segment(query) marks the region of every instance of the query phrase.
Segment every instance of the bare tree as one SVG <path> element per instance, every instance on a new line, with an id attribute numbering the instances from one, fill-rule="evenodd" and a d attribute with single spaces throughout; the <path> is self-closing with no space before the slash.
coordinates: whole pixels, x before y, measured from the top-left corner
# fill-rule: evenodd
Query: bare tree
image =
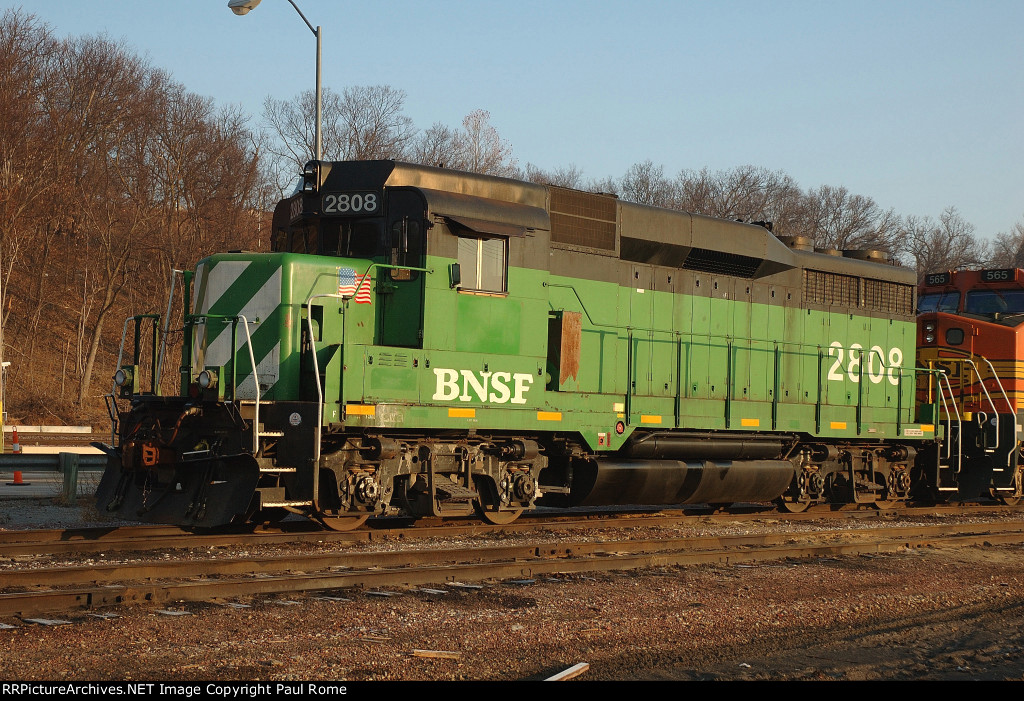
<path id="1" fill-rule="evenodd" d="M 518 169 L 510 146 L 490 123 L 490 114 L 483 110 L 474 110 L 463 119 L 461 129 L 453 129 L 441 123 L 436 123 L 419 135 L 410 146 L 409 158 L 415 162 L 433 166 L 506 177 L 520 177 L 524 174 Z"/>
<path id="2" fill-rule="evenodd" d="M 464 168 L 471 172 L 509 177 L 516 177 L 519 173 L 510 143 L 500 137 L 497 130 L 490 122 L 490 112 L 478 109 L 471 112 L 462 120 L 463 129 L 461 137 L 463 141 L 464 155 Z"/>
<path id="3" fill-rule="evenodd" d="M 286 165 L 281 168 L 291 168 L 292 181 L 306 163 L 315 157 L 315 127 L 316 91 L 308 90 L 299 94 L 292 100 L 276 100 L 269 96 L 264 101 L 263 120 L 269 134 L 267 150 L 271 157 Z M 322 90 L 322 147 L 325 160 L 342 159 L 347 140 L 343 120 L 342 97 L 328 87 Z"/>
<path id="4" fill-rule="evenodd" d="M 420 134 L 412 145 L 410 156 L 413 162 L 436 167 L 460 169 L 464 168 L 466 159 L 465 146 L 458 131 L 451 128 L 438 121 Z"/>
<path id="5" fill-rule="evenodd" d="M 403 113 L 406 92 L 387 86 L 357 86 L 345 88 L 341 103 L 341 117 L 345 130 L 345 143 L 341 153 L 346 160 L 400 159 L 405 158 L 416 132 L 412 120 Z"/>
<path id="6" fill-rule="evenodd" d="M 564 167 L 558 167 L 551 171 L 546 171 L 528 163 L 525 168 L 525 176 L 527 180 L 541 184 L 554 185 L 559 187 L 575 189 L 583 189 L 583 172 L 574 164 Z"/>
<path id="7" fill-rule="evenodd" d="M 39 93 L 46 87 L 45 74 L 58 45 L 48 29 L 33 16 L 14 10 L 7 10 L 0 17 L 0 361 L 4 360 L 8 344 L 5 332 L 9 325 L 12 274 L 23 267 L 19 265 L 25 255 L 45 248 L 54 227 L 39 223 L 40 215 L 47 210 L 45 199 L 58 186 L 57 179 L 62 160 L 50 125 L 39 108 Z M 41 284 L 42 268 L 36 270 L 36 283 Z"/>
<path id="8" fill-rule="evenodd" d="M 104 412 L 95 397 L 109 389 L 109 376 L 94 369 L 112 367 L 119 340 L 107 332 L 112 320 L 140 311 L 163 311 L 158 291 L 166 286 L 171 266 L 191 267 L 197 257 L 216 249 L 249 247 L 260 217 L 250 210 L 263 190 L 256 142 L 238 110 L 215 111 L 211 101 L 190 94 L 136 56 L 124 45 L 98 36 L 53 41 L 47 27 L 28 15 L 10 11 L 0 14 L 0 214 L 0 299 L 9 290 L 19 299 L 18 314 L 10 316 L 10 305 L 0 302 L 8 342 L 0 347 L 18 351 L 17 367 L 31 382 L 14 373 L 9 386 L 20 410 L 71 421 Z M 77 385 L 74 398 L 62 399 L 63 387 Z"/>
<path id="9" fill-rule="evenodd" d="M 1007 232 L 1001 232 L 997 234 L 992 246 L 992 255 L 990 263 L 993 267 L 1011 268 L 1024 268 L 1024 219 L 1018 222 Z"/>
<path id="10" fill-rule="evenodd" d="M 633 164 L 622 178 L 620 186 L 623 199 L 636 203 L 662 207 L 675 208 L 678 200 L 678 193 L 674 183 L 665 177 L 663 166 L 655 166 L 651 159 L 643 162 Z"/>
<path id="11" fill-rule="evenodd" d="M 341 95 L 328 88 L 322 89 L 322 157 L 326 160 L 402 159 L 409 156 L 416 132 L 411 119 L 403 113 L 406 93 L 387 85 L 347 87 Z M 264 103 L 264 122 L 272 137 L 268 150 L 272 156 L 294 167 L 292 180 L 304 164 L 315 157 L 315 91 L 305 91 L 292 101 L 278 100 L 268 97 Z"/>
<path id="12" fill-rule="evenodd" d="M 605 178 L 588 180 L 582 189 L 590 192 L 611 195 L 618 197 L 622 196 L 622 192 L 620 182 L 616 179 L 607 175 Z"/>
<path id="13" fill-rule="evenodd" d="M 699 171 L 682 171 L 677 178 L 678 199 L 677 206 L 688 211 L 724 218 L 745 221 L 772 221 L 776 232 L 791 234 L 799 233 L 803 212 L 803 194 L 792 178 L 783 172 L 747 165 L 728 170 L 713 172 L 706 168 Z"/>
<path id="14" fill-rule="evenodd" d="M 845 188 L 824 185 L 807 193 L 805 199 L 803 234 L 812 238 L 818 247 L 840 249 L 875 249 L 893 252 L 900 248 L 900 219 L 892 209 L 884 210 L 870 197 L 852 194 Z"/>
<path id="15" fill-rule="evenodd" d="M 987 246 L 974 236 L 974 226 L 963 219 L 955 207 L 950 206 L 943 211 L 937 222 L 928 217 L 907 216 L 903 221 L 902 231 L 906 244 L 906 253 L 913 259 L 920 282 L 926 274 L 939 271 L 962 269 L 981 265 L 988 256 Z"/>

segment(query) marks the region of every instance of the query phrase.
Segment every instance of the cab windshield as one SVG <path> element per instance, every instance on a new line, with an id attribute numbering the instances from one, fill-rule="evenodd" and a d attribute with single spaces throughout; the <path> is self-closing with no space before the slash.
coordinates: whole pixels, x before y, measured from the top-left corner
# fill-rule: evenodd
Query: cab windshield
<path id="1" fill-rule="evenodd" d="M 959 291 L 944 291 L 944 292 L 924 294 L 920 295 L 918 301 L 918 313 L 937 312 L 941 312 L 956 313 L 959 307 L 960 295 Z"/>
<path id="2" fill-rule="evenodd" d="M 319 250 L 320 254 L 353 258 L 372 258 L 385 255 L 385 245 L 381 219 L 321 219 L 320 243 Z"/>
<path id="3" fill-rule="evenodd" d="M 1016 289 L 1009 289 L 1005 290 L 975 290 L 967 293 L 964 312 L 972 314 L 985 315 L 998 314 L 1002 315 L 1013 314 L 1024 314 L 1024 290 Z"/>

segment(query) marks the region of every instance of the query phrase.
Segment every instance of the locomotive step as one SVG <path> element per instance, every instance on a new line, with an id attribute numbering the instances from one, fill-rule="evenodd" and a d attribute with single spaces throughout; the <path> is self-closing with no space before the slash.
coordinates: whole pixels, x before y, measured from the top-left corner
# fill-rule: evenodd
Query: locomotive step
<path id="1" fill-rule="evenodd" d="M 312 506 L 312 501 L 303 501 L 298 500 L 294 501 L 267 502 L 261 503 L 261 508 L 278 508 L 299 507 Z"/>
<path id="2" fill-rule="evenodd" d="M 441 481 L 440 483 L 434 485 L 436 493 L 447 496 L 442 501 L 453 502 L 469 502 L 477 499 L 479 495 L 475 490 L 450 482 Z"/>

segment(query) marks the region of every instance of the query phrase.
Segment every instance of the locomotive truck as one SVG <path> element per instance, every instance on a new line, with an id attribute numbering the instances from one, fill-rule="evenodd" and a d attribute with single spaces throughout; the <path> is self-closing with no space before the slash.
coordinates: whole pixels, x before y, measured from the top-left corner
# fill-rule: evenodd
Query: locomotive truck
<path id="1" fill-rule="evenodd" d="M 140 519 L 202 528 L 300 513 L 335 529 L 354 528 L 372 515 L 461 516 L 476 513 L 489 523 L 504 524 L 538 505 L 659 504 L 773 502 L 793 512 L 821 502 L 899 505 L 911 495 L 912 482 L 949 470 L 950 457 L 937 439 L 948 422 L 943 385 L 914 370 L 916 276 L 875 251 L 815 251 L 807 239 L 775 236 L 769 223 L 744 223 L 625 202 L 613 196 L 393 161 L 308 163 L 299 191 L 275 207 L 271 253 L 235 252 L 210 255 L 184 276 L 183 339 L 177 391 L 161 390 L 166 320 L 154 313 L 129 318 L 110 405 L 115 426 L 97 499 L 102 508 Z M 916 398 L 920 381 L 937 386 L 923 403 Z"/>

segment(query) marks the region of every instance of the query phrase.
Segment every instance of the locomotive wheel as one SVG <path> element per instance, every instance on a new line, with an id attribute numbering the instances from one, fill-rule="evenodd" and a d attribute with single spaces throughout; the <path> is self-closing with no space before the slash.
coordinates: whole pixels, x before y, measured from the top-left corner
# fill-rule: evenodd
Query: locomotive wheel
<path id="1" fill-rule="evenodd" d="M 334 531 L 347 531 L 352 530 L 361 526 L 368 520 L 369 514 L 364 515 L 356 515 L 334 516 L 319 515 L 315 516 L 316 521 L 328 529 Z"/>
<path id="2" fill-rule="evenodd" d="M 478 493 L 478 498 L 473 501 L 473 507 L 482 520 L 491 525 L 506 525 L 516 520 L 523 512 L 522 508 L 509 511 L 501 511 L 497 508 L 502 502 L 498 486 L 491 478 L 481 475 L 474 475 L 474 484 Z"/>
<path id="3" fill-rule="evenodd" d="M 1015 488 L 1013 494 L 999 493 L 995 490 L 992 490 L 992 496 L 1007 506 L 1017 506 L 1024 498 L 1024 493 L 1022 493 L 1022 485 L 1024 474 L 1019 466 L 1014 480 Z"/>
<path id="4" fill-rule="evenodd" d="M 780 499 L 776 502 L 781 510 L 791 513 L 801 513 L 807 510 L 811 505 L 811 501 L 789 501 L 785 499 Z"/>
<path id="5" fill-rule="evenodd" d="M 506 525 L 516 520 L 522 513 L 524 509 L 519 509 L 512 511 L 496 511 L 486 510 L 475 502 L 474 507 L 478 515 L 486 522 L 492 525 Z"/>
<path id="6" fill-rule="evenodd" d="M 904 502 L 897 500 L 876 500 L 874 503 L 875 508 L 881 510 L 887 510 L 895 508 L 898 508 L 903 505 Z"/>

